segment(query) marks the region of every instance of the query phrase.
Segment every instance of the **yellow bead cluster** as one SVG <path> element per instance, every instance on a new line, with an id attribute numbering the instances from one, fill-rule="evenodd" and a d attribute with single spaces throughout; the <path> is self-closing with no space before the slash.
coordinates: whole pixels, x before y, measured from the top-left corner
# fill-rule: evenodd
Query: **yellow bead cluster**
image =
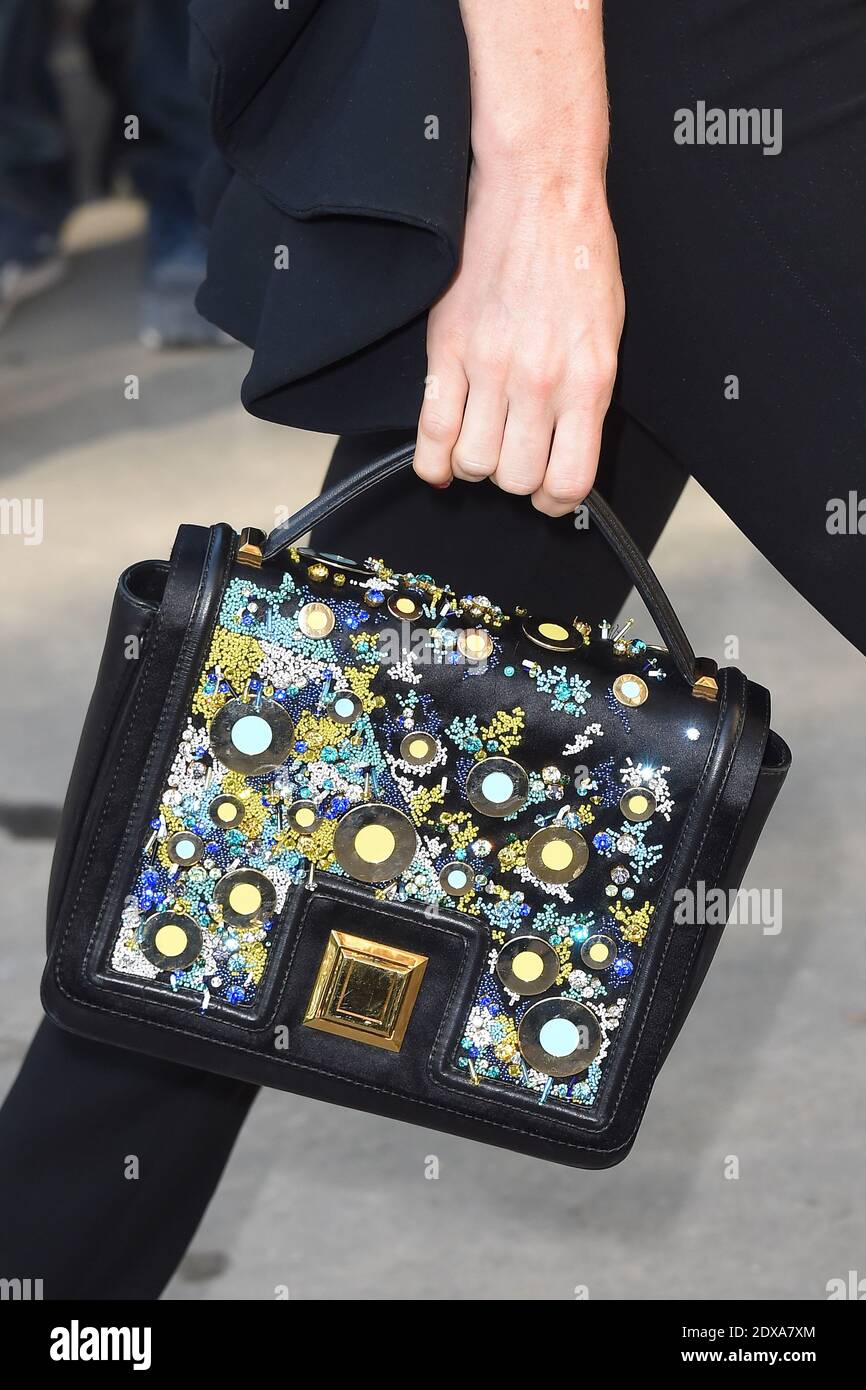
<path id="1" fill-rule="evenodd" d="M 417 825 L 428 817 L 433 806 L 444 802 L 444 792 L 441 784 L 436 784 L 429 788 L 421 787 L 410 796 L 409 803 L 411 815 Z"/>
<path id="2" fill-rule="evenodd" d="M 451 840 L 453 850 L 467 849 L 473 842 L 479 838 L 479 832 L 469 813 L 464 811 L 442 813 L 439 817 L 439 824 L 446 827 Z"/>
<path id="3" fill-rule="evenodd" d="M 512 895 L 510 891 L 502 885 L 497 883 L 490 883 L 487 887 L 486 891 L 488 896 L 504 901 L 509 900 Z"/>
<path id="4" fill-rule="evenodd" d="M 228 681 L 236 693 L 240 695 L 251 675 L 258 670 L 264 659 L 262 648 L 256 639 L 245 635 L 233 633 L 219 625 L 215 630 L 202 679 L 193 698 L 192 712 L 202 714 L 210 721 L 230 696 L 216 692 L 211 695 L 204 694 L 204 683 L 207 678 L 207 672 L 218 666 L 223 678 Z"/>
<path id="5" fill-rule="evenodd" d="M 259 838 L 263 830 L 267 814 L 260 795 L 250 787 L 245 776 L 236 772 L 227 771 L 223 776 L 220 788 L 221 795 L 232 796 L 240 800 L 244 807 L 243 817 L 237 828 L 246 838 L 252 841 Z"/>
<path id="6" fill-rule="evenodd" d="M 572 943 L 569 937 L 557 944 L 554 948 L 560 960 L 560 967 L 557 975 L 556 984 L 563 984 L 574 967 L 574 962 L 572 956 Z"/>
<path id="7" fill-rule="evenodd" d="M 612 910 L 612 914 L 621 927 L 623 939 L 638 946 L 642 945 L 650 926 L 650 920 L 655 910 L 654 906 L 646 900 L 640 909 L 633 908 L 624 903 L 617 904 Z"/>
<path id="8" fill-rule="evenodd" d="M 173 866 L 168 854 L 167 845 L 168 839 L 174 834 L 184 829 L 184 823 L 164 802 L 160 807 L 160 813 L 164 820 L 166 829 L 166 837 L 158 843 L 157 854 L 160 864 L 170 870 Z"/>
<path id="9" fill-rule="evenodd" d="M 383 696 L 373 694 L 370 689 L 371 684 L 378 673 L 379 667 L 375 665 L 367 665 L 362 667 L 347 667 L 344 672 L 352 693 L 358 698 L 365 712 L 369 714 L 374 710 L 385 706 L 385 700 Z"/>
<path id="10" fill-rule="evenodd" d="M 333 842 L 337 824 L 337 820 L 325 818 L 321 821 L 312 834 L 306 834 L 294 829 L 285 830 L 278 838 L 276 846 L 277 853 L 287 850 L 295 850 L 314 865 L 319 871 L 326 871 L 336 863 L 333 848 Z"/>
<path id="11" fill-rule="evenodd" d="M 501 849 L 497 855 L 501 868 L 505 872 L 525 865 L 527 840 L 515 840 Z"/>
<path id="12" fill-rule="evenodd" d="M 310 763 L 319 761 L 323 747 L 337 747 L 346 737 L 346 726 L 326 716 L 317 716 L 308 710 L 302 712 L 296 725 L 295 736 L 297 742 L 307 744 L 306 749 L 302 752 L 296 750 L 293 756 L 306 763 Z"/>
<path id="13" fill-rule="evenodd" d="M 191 705 L 192 712 L 203 716 L 209 726 L 214 717 L 226 702 L 233 697 L 227 692 L 221 693 L 218 689 L 210 694 L 205 694 L 204 686 L 207 676 L 204 672 L 198 687 L 194 693 Z"/>
<path id="14" fill-rule="evenodd" d="M 521 742 L 525 721 L 525 715 L 522 707 L 515 707 L 510 711 L 499 710 L 495 713 L 489 725 L 481 728 L 481 736 L 486 745 L 495 740 L 497 754 L 508 754 Z M 489 748 L 482 748 L 476 755 L 479 759 L 490 756 Z"/>
<path id="15" fill-rule="evenodd" d="M 240 950 L 240 955 L 254 983 L 258 984 L 262 978 L 267 960 L 267 950 L 262 942 L 253 940 L 241 945 Z"/>

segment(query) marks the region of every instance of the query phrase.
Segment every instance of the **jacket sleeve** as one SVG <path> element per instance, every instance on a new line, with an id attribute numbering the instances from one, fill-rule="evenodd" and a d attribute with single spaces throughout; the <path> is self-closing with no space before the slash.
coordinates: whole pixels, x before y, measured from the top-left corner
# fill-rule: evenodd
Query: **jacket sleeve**
<path id="1" fill-rule="evenodd" d="M 207 276 L 196 301 L 203 315 L 254 349 L 241 400 L 251 413 L 276 422 L 333 433 L 413 427 L 424 392 L 426 312 L 453 276 L 458 265 L 465 207 L 470 128 L 468 59 L 458 0 L 294 0 L 284 9 L 255 0 L 192 0 L 193 70 L 209 101 L 216 154 L 200 181 L 199 204 L 210 231 Z"/>

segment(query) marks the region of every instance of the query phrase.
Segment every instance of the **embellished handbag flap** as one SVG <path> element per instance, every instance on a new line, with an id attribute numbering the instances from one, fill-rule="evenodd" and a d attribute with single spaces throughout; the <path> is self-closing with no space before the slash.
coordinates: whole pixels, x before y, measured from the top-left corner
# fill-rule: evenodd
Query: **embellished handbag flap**
<path id="1" fill-rule="evenodd" d="M 592 1106 L 631 1000 L 667 876 L 676 873 L 676 847 L 713 743 L 719 706 L 692 693 L 664 651 L 647 647 L 628 627 L 595 629 L 565 615 L 506 614 L 484 595 L 460 597 L 427 575 L 396 575 L 378 560 L 362 564 L 292 548 L 281 565 L 235 565 L 204 660 L 102 965 L 113 977 L 190 1003 L 206 1033 L 209 1016 L 256 1024 L 291 966 L 292 905 L 305 888 L 334 879 L 361 886 L 370 904 L 463 921 L 487 942 L 473 975 L 446 1064 L 455 1078 L 568 1109 Z M 332 931 L 306 984 L 307 1051 L 318 1033 L 398 1052 L 426 983 L 422 930 L 413 932 L 412 951 L 359 936 L 347 915 L 346 931 Z"/>

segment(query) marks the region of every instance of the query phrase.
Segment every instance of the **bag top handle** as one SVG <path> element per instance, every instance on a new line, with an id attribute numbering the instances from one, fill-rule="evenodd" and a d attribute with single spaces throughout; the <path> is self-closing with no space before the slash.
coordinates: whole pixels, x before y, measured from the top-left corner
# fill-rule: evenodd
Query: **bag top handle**
<path id="1" fill-rule="evenodd" d="M 710 688 L 699 692 L 697 687 L 709 678 L 695 657 L 693 649 L 672 605 L 648 561 L 614 512 L 594 488 L 585 499 L 589 514 L 625 569 L 648 609 L 682 679 L 697 693 L 712 693 Z M 300 539 L 315 526 L 370 489 L 379 485 L 394 475 L 409 469 L 414 459 L 414 444 L 393 451 L 371 462 L 309 503 L 271 532 L 262 549 L 262 560 L 269 561 Z"/>

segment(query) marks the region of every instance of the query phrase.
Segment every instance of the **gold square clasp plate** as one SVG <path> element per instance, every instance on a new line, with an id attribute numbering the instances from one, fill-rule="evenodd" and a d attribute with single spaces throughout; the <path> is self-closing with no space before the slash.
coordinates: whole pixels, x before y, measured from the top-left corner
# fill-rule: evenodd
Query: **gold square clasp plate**
<path id="1" fill-rule="evenodd" d="M 400 1050 L 429 958 L 338 931 L 331 931 L 304 1019 L 307 1026 L 396 1052 Z"/>

